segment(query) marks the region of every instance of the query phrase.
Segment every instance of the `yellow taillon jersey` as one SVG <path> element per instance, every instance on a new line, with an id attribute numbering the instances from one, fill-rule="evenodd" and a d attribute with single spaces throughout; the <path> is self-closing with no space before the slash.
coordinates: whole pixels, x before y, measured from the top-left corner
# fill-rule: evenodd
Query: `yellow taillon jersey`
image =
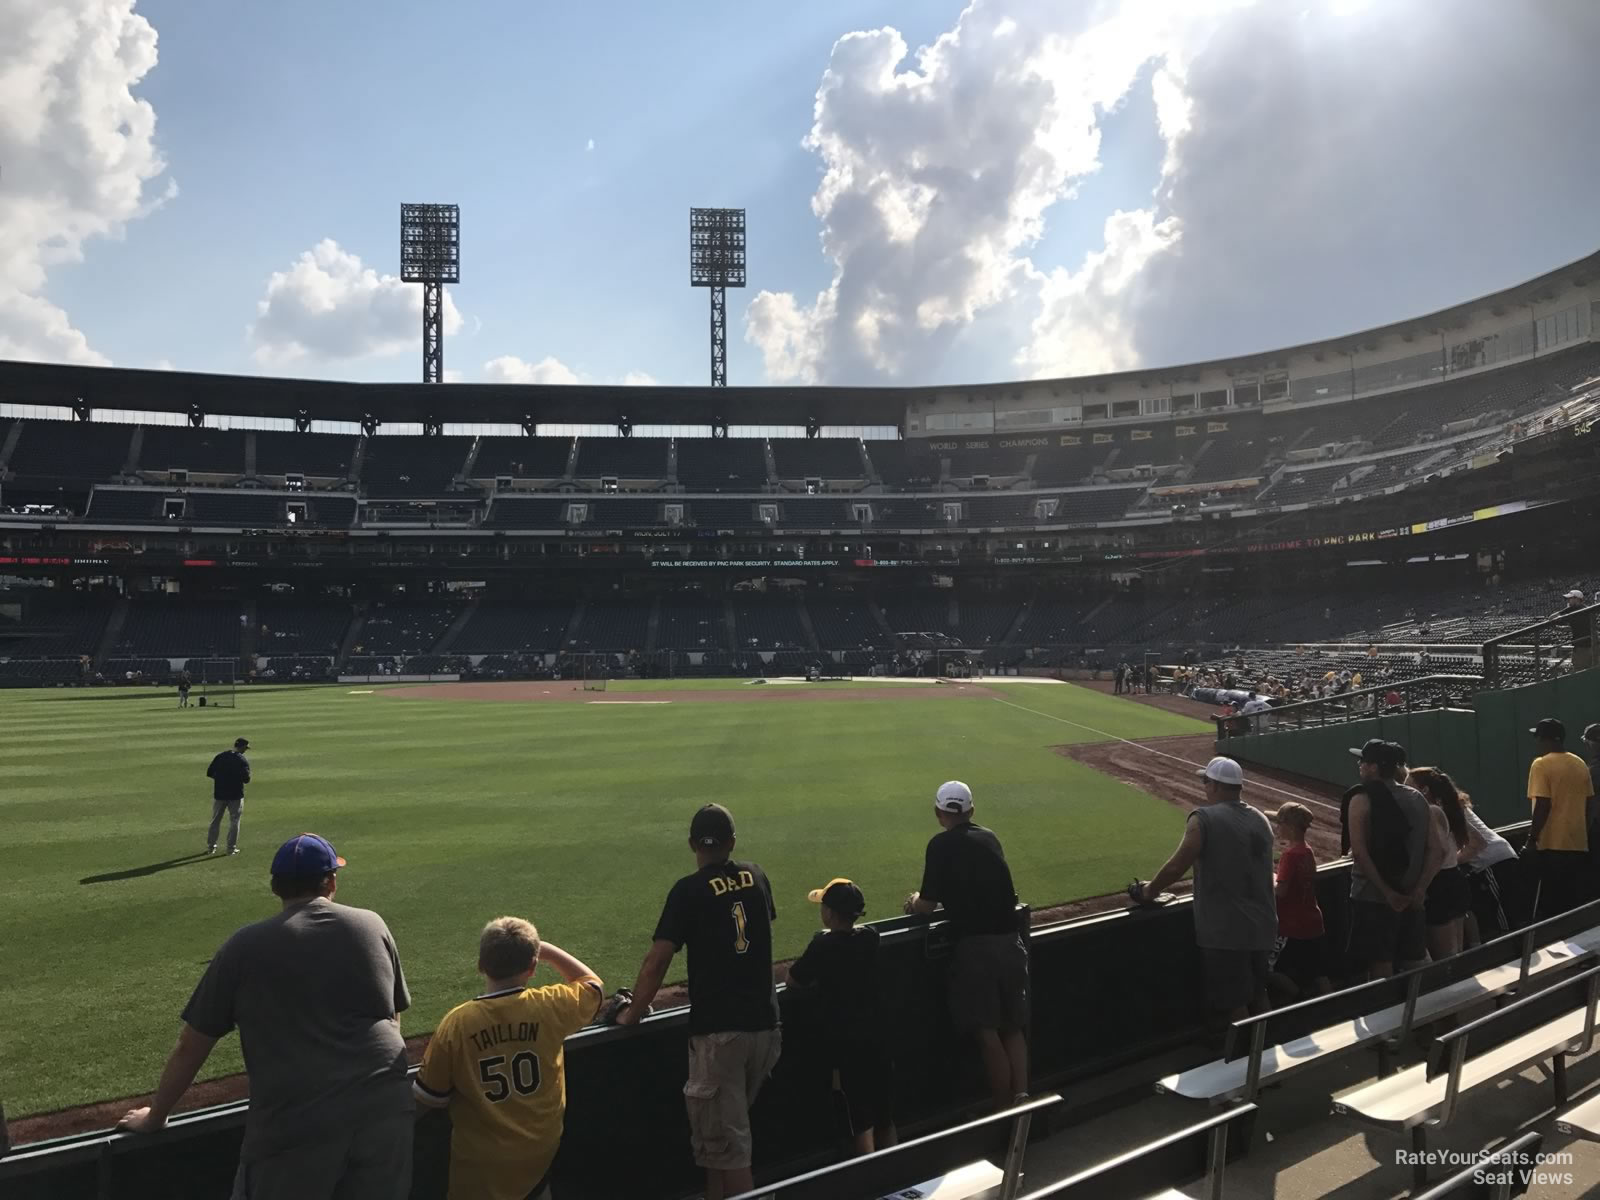
<path id="1" fill-rule="evenodd" d="M 592 1021 L 604 996 L 599 979 L 591 977 L 570 983 L 489 993 L 457 1006 L 444 1017 L 429 1044 L 413 1085 L 418 1101 L 436 1107 L 448 1106 L 453 1127 L 449 1200 L 523 1200 L 548 1171 L 561 1141 L 565 1102 L 563 1040 Z"/>

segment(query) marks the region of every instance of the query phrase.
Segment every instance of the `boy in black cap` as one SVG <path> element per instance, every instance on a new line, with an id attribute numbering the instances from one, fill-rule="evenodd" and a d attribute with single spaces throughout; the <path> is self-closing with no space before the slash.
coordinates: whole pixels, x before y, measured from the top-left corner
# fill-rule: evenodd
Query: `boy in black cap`
<path id="1" fill-rule="evenodd" d="M 706 1170 L 706 1200 L 718 1200 L 752 1189 L 752 1140 L 748 1110 L 782 1052 L 778 1008 L 772 968 L 771 922 L 777 917 L 769 882 L 759 865 L 730 859 L 736 841 L 732 815 L 722 805 L 708 804 L 695 812 L 688 839 L 698 867 L 672 887 L 633 990 L 633 1003 L 618 1012 L 617 1025 L 633 1025 L 648 1013 L 677 949 L 689 947 L 690 1028 L 688 1078 L 684 1089 L 695 1161 Z"/>
<path id="2" fill-rule="evenodd" d="M 808 900 L 818 904 L 825 931 L 816 934 L 803 955 L 788 968 L 789 981 L 816 994 L 835 1091 L 841 1095 L 855 1154 L 865 1154 L 894 1145 L 898 1137 L 892 1114 L 892 1064 L 885 1048 L 886 1035 L 877 965 L 878 930 L 855 925 L 866 909 L 863 891 L 849 879 L 837 878 L 808 894 Z"/>

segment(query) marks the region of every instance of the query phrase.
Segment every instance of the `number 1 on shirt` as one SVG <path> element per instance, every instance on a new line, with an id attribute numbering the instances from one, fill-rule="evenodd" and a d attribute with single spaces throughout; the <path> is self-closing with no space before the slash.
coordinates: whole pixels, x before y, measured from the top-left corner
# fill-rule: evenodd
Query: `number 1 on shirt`
<path id="1" fill-rule="evenodd" d="M 750 944 L 747 934 L 747 918 L 743 902 L 735 902 L 732 906 L 732 913 L 735 929 L 734 946 L 736 953 L 742 954 L 747 952 Z"/>

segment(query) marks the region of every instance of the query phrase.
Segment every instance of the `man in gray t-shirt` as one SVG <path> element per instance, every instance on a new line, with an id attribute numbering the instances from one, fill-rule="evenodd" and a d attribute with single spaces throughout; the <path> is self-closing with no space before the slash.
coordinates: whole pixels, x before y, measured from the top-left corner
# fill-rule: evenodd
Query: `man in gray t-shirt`
<path id="1" fill-rule="evenodd" d="M 1349 796 L 1348 823 L 1352 864 L 1347 958 L 1353 967 L 1364 968 L 1369 979 L 1384 978 L 1426 959 L 1425 893 L 1444 858 L 1445 848 L 1435 829 L 1426 797 L 1405 784 L 1406 750 L 1397 744 L 1373 739 L 1350 752 L 1357 757 L 1361 786 Z"/>
<path id="2" fill-rule="evenodd" d="M 118 1127 L 141 1133 L 160 1129 L 220 1037 L 237 1027 L 251 1090 L 234 1196 L 236 1200 L 317 1200 L 337 1194 L 343 1200 L 391 1200 L 409 1193 L 414 1112 L 398 1015 L 410 1002 L 393 937 L 378 914 L 332 902 L 343 861 L 325 839 L 305 833 L 282 845 L 272 861 L 272 889 L 283 903 L 281 913 L 239 929 L 219 948 L 182 1013 L 183 1027 L 150 1106 L 129 1111 Z"/>
<path id="3" fill-rule="evenodd" d="M 1278 928 L 1273 873 L 1273 830 L 1265 815 L 1242 801 L 1243 772 L 1236 760 L 1217 756 L 1200 772 L 1205 784 L 1205 802 L 1189 814 L 1181 846 L 1148 884 L 1141 885 L 1139 898 L 1148 903 L 1194 867 L 1194 932 L 1204 960 L 1207 1007 L 1233 1021 L 1266 1009 L 1270 953 L 1275 945 Z"/>

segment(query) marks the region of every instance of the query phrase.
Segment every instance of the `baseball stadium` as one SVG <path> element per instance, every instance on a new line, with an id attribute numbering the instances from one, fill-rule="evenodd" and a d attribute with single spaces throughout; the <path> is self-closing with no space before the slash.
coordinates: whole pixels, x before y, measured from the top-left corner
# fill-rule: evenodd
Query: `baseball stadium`
<path id="1" fill-rule="evenodd" d="M 1573 751 L 1600 713 L 1592 628 L 1600 597 L 1600 254 L 1448 310 L 1314 344 L 1122 374 L 940 388 L 658 387 L 346 383 L 0 362 L 0 807 L 7 835 L 0 915 L 1 1096 L 12 1149 L 0 1167 L 7 1198 L 223 1196 L 233 1178 L 250 1102 L 239 1038 L 221 1039 L 164 1130 L 115 1133 L 118 1117 L 151 1094 L 190 992 L 229 933 L 272 912 L 268 865 L 279 845 L 310 829 L 338 848 L 340 901 L 382 914 L 412 998 L 400 1022 L 413 1068 L 445 1013 L 480 989 L 470 939 L 497 913 L 523 914 L 586 961 L 609 995 L 634 983 L 698 807 L 722 804 L 773 887 L 773 961 L 801 956 L 817 927 L 807 892 L 833 877 L 854 880 L 879 939 L 900 1144 L 847 1158 L 812 1009 L 779 965 L 784 1054 L 753 1110 L 755 1196 L 1387 1196 L 1442 1185 L 1478 1155 L 1514 1169 L 1559 1150 L 1578 1181 L 1527 1194 L 1577 1197 L 1600 1175 L 1600 1110 L 1592 1099 L 1600 907 L 1579 887 L 1563 907 L 1539 878 L 1502 880 L 1502 928 L 1371 981 L 1330 949 L 1327 986 L 1217 1028 L 1204 1002 L 1196 900 L 1163 866 L 1226 779 L 1213 756 L 1242 764 L 1249 806 L 1306 810 L 1328 946 L 1344 947 L 1354 868 L 1340 834 L 1360 746 L 1390 747 L 1448 771 L 1500 844 L 1532 844 L 1525 779 L 1555 718 Z M 566 1125 L 553 1183 L 562 1198 L 698 1195 L 681 1066 L 691 1028 L 680 958 L 642 1021 L 587 1027 L 566 1040 Z M 943 1003 L 961 941 L 941 911 L 915 911 L 935 793 L 950 779 L 1003 842 L 1029 965 L 1026 1095 L 995 1111 L 979 1060 Z M 444 1197 L 451 1116 L 433 1112 L 417 1123 L 410 1196 Z M 228 835 L 206 769 L 238 740 L 250 763 Z"/>

